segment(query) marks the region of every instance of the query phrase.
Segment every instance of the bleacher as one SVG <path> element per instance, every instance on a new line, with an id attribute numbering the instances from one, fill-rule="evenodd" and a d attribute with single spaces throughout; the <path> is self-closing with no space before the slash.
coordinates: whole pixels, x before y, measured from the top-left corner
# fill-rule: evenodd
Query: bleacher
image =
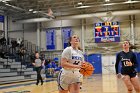
<path id="1" fill-rule="evenodd" d="M 21 62 L 15 62 L 15 60 L 9 59 L 8 60 L 8 66 L 7 63 L 7 59 L 4 59 L 0 58 L 0 84 L 9 83 L 23 81 L 32 80 L 36 79 L 36 72 L 32 70 L 34 69 L 32 68 L 26 68 L 25 65 L 22 65 L 22 69 L 21 66 Z"/>
<path id="2" fill-rule="evenodd" d="M 5 44 L 0 44 L 0 75 L 0 84 L 3 84 L 16 82 L 36 80 L 37 77 L 36 72 L 33 67 L 32 63 L 33 61 L 32 56 L 34 55 L 35 51 L 39 51 L 43 54 L 45 58 L 50 58 L 52 59 L 58 57 L 62 51 L 56 51 L 56 53 L 52 53 L 52 51 L 47 51 L 47 54 L 46 51 L 40 51 L 44 49 L 42 49 L 34 44 L 31 43 L 26 40 L 23 41 L 23 45 L 22 47 L 19 45 L 13 45 L 11 44 L 16 44 L 15 41 L 17 39 L 11 38 L 10 38 L 9 42 L 13 41 L 11 42 L 13 43 Z M 58 71 L 60 68 L 56 66 L 55 69 L 56 70 L 54 74 L 53 72 L 53 76 L 52 74 L 51 76 L 47 70 L 49 68 L 46 68 L 46 73 L 43 75 L 48 78 L 57 77 Z M 21 55 L 19 51 L 20 51 L 21 48 L 27 49 L 25 53 Z M 58 62 L 58 58 L 54 60 L 56 61 L 57 60 Z"/>
<path id="3" fill-rule="evenodd" d="M 0 55 L 5 57 L 4 58 L 0 58 L 0 84 L 4 84 L 8 83 L 19 82 L 23 81 L 36 80 L 37 74 L 36 76 L 36 72 L 35 72 L 31 63 L 31 57 L 30 59 L 31 53 L 32 55 L 34 51 L 39 51 L 36 49 L 40 49 L 39 48 L 30 42 L 26 41 L 24 41 L 24 46 L 22 47 L 26 47 L 26 55 L 25 53 L 23 58 L 23 56 L 19 56 L 17 52 L 18 52 L 19 48 L 17 47 L 16 46 L 16 50 L 12 50 L 13 48 L 9 47 L 13 45 L 1 45 L 0 48 L 4 53 L 5 51 L 5 54 Z"/>

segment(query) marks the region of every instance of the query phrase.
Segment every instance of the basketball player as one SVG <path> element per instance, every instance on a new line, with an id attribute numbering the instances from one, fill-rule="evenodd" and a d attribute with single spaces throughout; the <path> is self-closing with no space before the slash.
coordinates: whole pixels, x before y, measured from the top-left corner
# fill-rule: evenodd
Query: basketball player
<path id="1" fill-rule="evenodd" d="M 43 85 L 43 80 L 41 76 L 41 70 L 43 65 L 44 67 L 44 62 L 46 61 L 42 61 L 40 57 L 39 58 L 39 53 L 37 51 L 35 54 L 36 59 L 35 57 L 35 59 L 33 63 L 32 63 L 34 66 L 37 73 L 37 80 L 36 85 L 40 84 L 39 83 L 39 81 L 41 81 L 41 85 Z"/>
<path id="2" fill-rule="evenodd" d="M 133 89 L 134 86 L 135 91 L 138 93 L 140 93 L 140 84 L 138 78 L 137 73 L 135 69 L 137 65 L 137 62 L 135 54 L 129 49 L 132 49 L 132 47 L 129 41 L 125 40 L 127 41 L 124 41 L 123 46 L 123 51 L 122 51 L 119 53 L 118 54 L 116 59 L 116 63 L 115 65 L 117 77 L 120 78 L 122 77 L 122 79 L 124 82 L 127 88 L 128 92 L 128 93 L 132 93 Z M 119 64 L 120 60 L 122 64 L 121 73 L 120 75 L 118 72 L 118 68 Z"/>
<path id="3" fill-rule="evenodd" d="M 68 93 L 68 90 L 71 93 L 79 93 L 80 88 L 80 84 L 82 81 L 82 76 L 79 71 L 79 70 L 81 66 L 82 62 L 84 62 L 84 58 L 83 54 L 81 50 L 79 50 L 79 37 L 77 35 L 73 35 L 70 39 L 70 46 L 64 49 L 63 54 L 62 52 L 61 64 L 62 68 L 58 76 L 58 85 L 59 93 Z"/>

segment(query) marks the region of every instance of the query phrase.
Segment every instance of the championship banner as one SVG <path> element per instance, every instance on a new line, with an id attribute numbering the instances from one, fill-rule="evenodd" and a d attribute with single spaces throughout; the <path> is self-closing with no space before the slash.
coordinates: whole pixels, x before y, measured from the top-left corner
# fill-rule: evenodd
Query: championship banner
<path id="1" fill-rule="evenodd" d="M 70 38 L 72 34 L 72 30 L 71 27 L 64 27 L 66 28 L 62 28 L 62 34 L 63 42 L 62 40 L 63 44 L 63 48 L 66 48 L 68 45 L 69 38 Z"/>
<path id="2" fill-rule="evenodd" d="M 0 31 L 4 31 L 4 16 L 0 15 Z"/>
<path id="3" fill-rule="evenodd" d="M 46 49 L 49 50 L 54 50 L 56 48 L 55 35 L 55 29 L 47 29 L 46 34 L 46 42 L 47 40 L 46 45 Z"/>
<path id="4" fill-rule="evenodd" d="M 120 42 L 120 29 L 119 22 L 106 22 L 104 23 L 95 23 L 94 35 L 95 39 L 95 43 L 111 42 Z"/>

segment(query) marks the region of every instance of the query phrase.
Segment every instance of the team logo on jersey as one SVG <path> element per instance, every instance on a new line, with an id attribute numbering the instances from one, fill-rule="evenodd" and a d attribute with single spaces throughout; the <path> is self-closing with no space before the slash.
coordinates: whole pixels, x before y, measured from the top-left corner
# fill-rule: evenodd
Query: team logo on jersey
<path id="1" fill-rule="evenodd" d="M 77 60 L 78 60 L 82 61 L 82 57 L 76 56 L 72 56 L 72 59 Z"/>
<path id="2" fill-rule="evenodd" d="M 122 58 L 121 61 L 130 61 L 130 59 L 128 59 Z"/>

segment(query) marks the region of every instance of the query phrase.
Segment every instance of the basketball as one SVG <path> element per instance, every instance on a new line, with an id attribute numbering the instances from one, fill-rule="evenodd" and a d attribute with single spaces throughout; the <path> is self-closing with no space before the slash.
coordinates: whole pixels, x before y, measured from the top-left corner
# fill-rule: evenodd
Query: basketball
<path id="1" fill-rule="evenodd" d="M 81 70 L 80 68 L 80 73 L 84 76 L 91 76 L 93 74 L 94 68 L 92 64 L 88 62 L 84 62 L 82 65 Z"/>

